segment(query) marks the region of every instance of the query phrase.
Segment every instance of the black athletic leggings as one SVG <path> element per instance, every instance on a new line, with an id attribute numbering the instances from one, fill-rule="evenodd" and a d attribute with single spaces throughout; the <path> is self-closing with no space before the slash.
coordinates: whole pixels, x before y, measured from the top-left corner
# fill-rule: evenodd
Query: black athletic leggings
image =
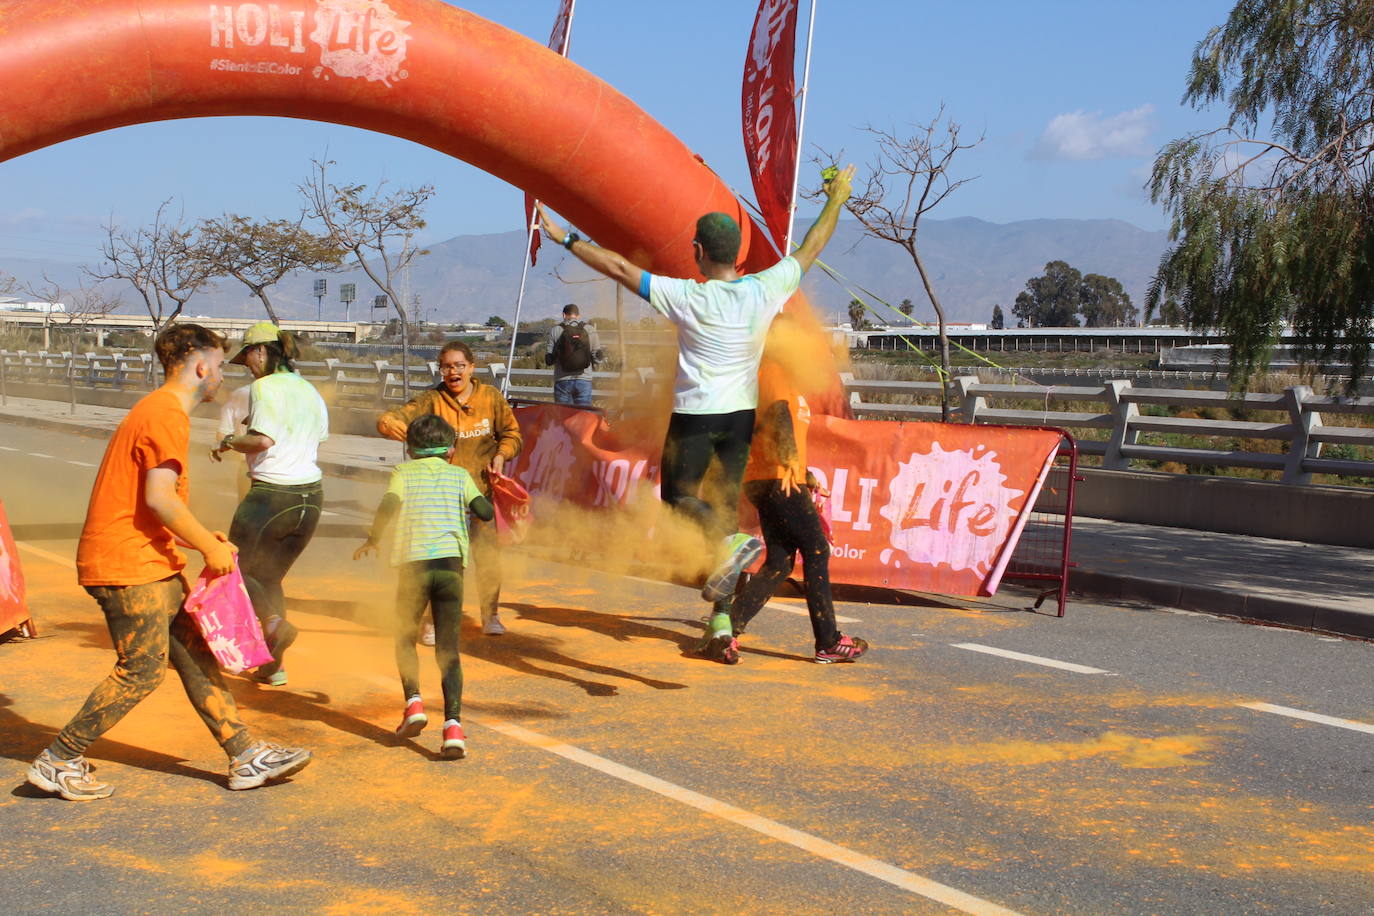
<path id="1" fill-rule="evenodd" d="M 395 642 L 395 657 L 406 700 L 420 694 L 418 655 L 416 645 L 420 622 L 427 604 L 431 606 L 435 630 L 435 657 L 440 671 L 446 719 L 460 719 L 463 680 L 459 650 L 459 641 L 463 592 L 463 560 L 454 557 L 405 563 L 398 568 L 397 607 L 397 626 Z"/>
<path id="2" fill-rule="evenodd" d="M 780 480 L 751 481 L 745 485 L 745 494 L 757 509 L 767 550 L 764 566 L 737 594 L 731 614 L 735 632 L 742 632 L 793 569 L 797 551 L 802 553 L 805 594 L 817 650 L 829 648 L 839 639 L 834 613 L 828 569 L 829 549 L 809 490 L 803 486 L 789 495 L 783 494 Z"/>
<path id="3" fill-rule="evenodd" d="M 672 414 L 663 449 L 661 488 L 663 500 L 692 518 L 711 539 L 721 538 L 737 530 L 740 486 L 750 449 L 756 412 L 750 409 L 724 414 Z M 701 486 L 713 457 L 720 461 L 720 477 L 709 493 L 701 494 Z"/>
<path id="4" fill-rule="evenodd" d="M 238 559 L 245 584 L 257 615 L 264 623 L 273 616 L 286 617 L 282 580 L 312 538 L 320 519 L 323 500 L 321 482 L 301 485 L 278 485 L 255 480 L 237 509 L 231 523 L 230 539 L 239 549 Z"/>

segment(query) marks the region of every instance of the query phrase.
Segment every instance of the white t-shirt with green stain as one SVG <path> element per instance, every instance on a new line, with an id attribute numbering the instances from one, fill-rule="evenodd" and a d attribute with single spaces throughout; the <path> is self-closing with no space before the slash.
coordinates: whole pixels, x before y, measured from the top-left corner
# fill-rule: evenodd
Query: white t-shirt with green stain
<path id="1" fill-rule="evenodd" d="M 802 272 L 798 261 L 788 256 L 766 270 L 731 281 L 708 280 L 703 282 L 645 274 L 640 290 L 651 306 L 678 326 L 679 354 L 675 386 L 674 412 L 689 414 L 724 414 L 758 407 L 758 368 L 768 326 L 800 284 Z"/>
<path id="2" fill-rule="evenodd" d="M 328 412 L 326 404 L 313 385 L 295 372 L 279 371 L 252 382 L 250 388 L 250 402 L 246 426 L 251 431 L 263 434 L 274 440 L 274 445 L 264 451 L 247 455 L 251 479 L 282 485 L 298 485 L 317 482 L 323 478 L 316 461 L 319 443 L 328 439 Z"/>

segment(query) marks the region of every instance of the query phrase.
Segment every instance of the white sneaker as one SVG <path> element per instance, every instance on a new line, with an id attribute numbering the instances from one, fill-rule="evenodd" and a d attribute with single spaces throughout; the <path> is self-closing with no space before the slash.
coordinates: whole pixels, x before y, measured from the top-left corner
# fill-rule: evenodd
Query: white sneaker
<path id="1" fill-rule="evenodd" d="M 109 797 L 114 791 L 113 787 L 99 782 L 91 777 L 91 766 L 84 756 L 63 760 L 52 756 L 46 748 L 32 764 L 27 773 L 27 782 L 45 791 L 56 793 L 66 800 L 75 801 L 93 800 Z"/>
<path id="2" fill-rule="evenodd" d="M 304 768 L 312 760 L 310 751 L 300 748 L 290 748 L 263 741 L 258 741 L 232 760 L 229 766 L 228 787 L 233 790 L 245 790 L 261 786 L 269 780 L 290 776 Z"/>
<path id="3" fill-rule="evenodd" d="M 503 635 L 506 633 L 506 629 L 498 617 L 494 615 L 483 622 L 482 630 L 485 635 L 494 636 Z"/>
<path id="4" fill-rule="evenodd" d="M 432 647 L 436 645 L 436 635 L 435 628 L 432 622 L 425 622 L 423 626 L 420 638 L 420 642 L 423 646 Z"/>

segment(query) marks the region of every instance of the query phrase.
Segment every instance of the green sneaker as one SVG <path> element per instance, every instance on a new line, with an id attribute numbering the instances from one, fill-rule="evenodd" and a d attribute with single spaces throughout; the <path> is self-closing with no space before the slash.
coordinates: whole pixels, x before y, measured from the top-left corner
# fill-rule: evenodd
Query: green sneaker
<path id="1" fill-rule="evenodd" d="M 735 638 L 729 613 L 725 612 L 717 612 L 711 616 L 707 624 L 705 636 L 697 648 L 697 652 L 705 658 L 731 665 L 736 664 L 739 660 L 738 645 Z"/>
<path id="2" fill-rule="evenodd" d="M 701 592 L 702 599 L 714 602 L 733 594 L 741 573 L 748 567 L 753 564 L 764 551 L 765 544 L 756 537 L 742 533 L 738 533 L 724 538 L 723 547 L 724 558 L 708 578 Z"/>

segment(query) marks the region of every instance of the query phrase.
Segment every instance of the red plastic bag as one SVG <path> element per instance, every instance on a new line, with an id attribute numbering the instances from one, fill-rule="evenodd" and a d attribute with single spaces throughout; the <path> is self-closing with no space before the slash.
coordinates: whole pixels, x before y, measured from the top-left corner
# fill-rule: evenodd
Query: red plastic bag
<path id="1" fill-rule="evenodd" d="M 502 543 L 521 543 L 526 536 L 530 522 L 530 494 L 516 479 L 497 473 L 490 473 L 489 477 L 492 490 L 492 500 L 495 510 L 495 521 L 498 538 Z"/>
<path id="2" fill-rule="evenodd" d="M 208 578 L 203 570 L 184 602 L 184 608 L 196 623 L 215 658 L 226 672 L 233 674 L 271 662 L 273 657 L 264 640 L 261 627 L 246 589 L 235 557 L 233 569 L 223 576 Z"/>

